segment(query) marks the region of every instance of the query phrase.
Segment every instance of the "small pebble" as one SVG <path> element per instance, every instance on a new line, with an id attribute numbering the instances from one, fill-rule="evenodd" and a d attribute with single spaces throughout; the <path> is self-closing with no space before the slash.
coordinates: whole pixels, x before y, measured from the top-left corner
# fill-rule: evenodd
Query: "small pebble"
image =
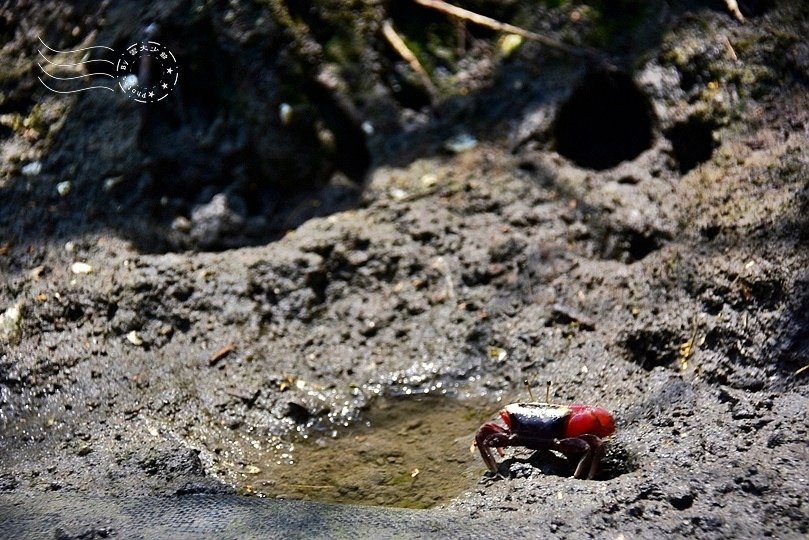
<path id="1" fill-rule="evenodd" d="M 93 272 L 93 267 L 87 263 L 81 262 L 76 262 L 71 265 L 71 271 L 75 274 L 88 274 Z"/>
<path id="2" fill-rule="evenodd" d="M 69 241 L 65 243 L 64 248 L 66 252 L 71 253 L 75 253 L 76 249 L 76 246 L 74 242 L 70 241 Z"/>
<path id="3" fill-rule="evenodd" d="M 445 149 L 453 153 L 458 154 L 472 149 L 476 147 L 478 142 L 475 137 L 467 133 L 462 133 L 447 140 L 444 144 Z"/>
<path id="4" fill-rule="evenodd" d="M 62 197 L 66 197 L 71 192 L 72 186 L 71 181 L 64 181 L 58 183 L 56 187 L 58 194 Z"/>
<path id="5" fill-rule="evenodd" d="M 40 161 L 34 161 L 22 167 L 21 171 L 23 175 L 30 176 L 38 175 L 42 169 L 42 165 Z"/>
<path id="6" fill-rule="evenodd" d="M 190 220 L 183 216 L 177 216 L 173 221 L 171 226 L 173 230 L 179 232 L 186 233 L 190 231 L 192 227 L 192 224 Z"/>
<path id="7" fill-rule="evenodd" d="M 390 193 L 391 197 L 396 200 L 401 200 L 405 199 L 408 195 L 406 191 L 399 188 L 391 188 Z"/>
<path id="8" fill-rule="evenodd" d="M 15 345 L 20 342 L 22 335 L 21 321 L 22 322 L 23 303 L 20 301 L 0 315 L 0 343 L 5 343 Z"/>
<path id="9" fill-rule="evenodd" d="M 281 103 L 279 107 L 279 118 L 283 126 L 287 127 L 291 124 L 293 116 L 293 110 L 291 106 L 287 103 Z"/>
<path id="10" fill-rule="evenodd" d="M 524 41 L 522 37 L 516 34 L 507 34 L 500 42 L 500 51 L 503 56 L 507 58 L 511 56 L 522 44 Z"/>
<path id="11" fill-rule="evenodd" d="M 140 346 L 143 345 L 143 340 L 135 330 L 129 332 L 126 336 L 127 341 L 136 346 Z"/>
<path id="12" fill-rule="evenodd" d="M 123 177 L 121 176 L 106 178 L 103 183 L 103 190 L 106 192 L 110 192 L 119 184 L 123 181 Z"/>

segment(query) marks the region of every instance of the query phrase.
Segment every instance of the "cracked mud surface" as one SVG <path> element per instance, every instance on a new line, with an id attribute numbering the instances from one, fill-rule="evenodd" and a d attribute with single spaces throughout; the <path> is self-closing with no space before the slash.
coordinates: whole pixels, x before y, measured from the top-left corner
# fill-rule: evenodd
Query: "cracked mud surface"
<path id="1" fill-rule="evenodd" d="M 809 201 L 809 51 L 804 44 L 809 15 L 799 2 L 773 2 L 741 27 L 720 10 L 672 11 L 657 41 L 633 69 L 586 70 L 527 46 L 485 89 L 477 80 L 485 58 L 466 67 L 472 97 L 445 105 L 440 119 L 409 110 L 384 92 L 358 110 L 380 127 L 366 145 L 375 160 L 361 190 L 337 154 L 325 153 L 313 183 L 296 195 L 264 178 L 275 163 L 290 166 L 322 149 L 305 129 L 290 139 L 276 124 L 266 136 L 287 145 L 274 159 L 240 171 L 233 163 L 252 162 L 251 149 L 272 146 L 234 116 L 217 122 L 201 113 L 205 128 L 224 141 L 201 157 L 185 188 L 159 189 L 176 164 L 140 139 L 166 127 L 107 96 L 57 98 L 32 84 L 30 72 L 2 82 L 5 123 L 0 128 L 0 312 L 19 304 L 22 319 L 0 331 L 0 495 L 9 501 L 56 491 L 59 497 L 113 497 L 245 493 L 282 494 L 255 455 L 293 455 L 298 438 L 328 439 L 338 452 L 359 452 L 363 441 L 331 433 L 366 425 L 387 401 L 426 394 L 477 409 L 455 433 L 429 426 L 440 459 L 469 479 L 431 513 L 468 524 L 452 533 L 467 537 L 482 524 L 501 522 L 512 532 L 544 531 L 557 537 L 795 537 L 809 532 L 806 371 L 796 374 L 809 360 L 806 218 Z M 618 425 L 600 473 L 594 481 L 570 480 L 571 464 L 550 453 L 509 450 L 497 479 L 467 450 L 477 424 L 494 417 L 501 404 L 526 399 L 524 381 L 553 381 L 552 401 L 597 403 L 614 411 Z M 432 501 L 417 481 L 423 447 L 407 442 L 422 425 L 403 428 L 401 449 L 374 456 L 376 483 L 387 486 L 414 473 L 401 489 Z M 369 485 L 335 477 L 332 487 L 350 502 L 390 503 Z M 0 57 L 9 66 L 33 49 L 30 32 L 2 33 Z M 230 48 L 276 43 L 272 32 L 239 42 L 243 26 L 213 26 Z M 98 39 L 119 40 L 127 3 L 113 3 Z M 609 164 L 600 144 L 637 135 L 622 162 Z M 445 140 L 464 131 L 476 136 L 478 146 L 454 155 L 444 149 Z M 151 13 L 178 27 L 188 3 L 174 2 Z M 29 17 L 31 27 L 54 23 L 23 8 L 3 20 Z M 197 155 L 199 147 L 180 129 L 177 152 Z M 397 110 L 406 128 L 386 126 L 384 113 Z M 54 186 L 69 177 L 74 187 L 60 198 Z M 40 175 L 21 172 L 33 160 L 44 164 Z M 243 1 L 239 19 L 264 4 Z M 273 97 L 255 115 L 275 116 Z M 73 273 L 75 261 L 92 265 L 92 273 Z M 65 20 L 82 25 L 81 5 Z M 261 99 L 251 90 L 239 95 L 249 104 Z M 597 112 L 612 107 L 622 113 L 618 119 Z M 105 191 L 104 178 L 124 178 Z"/>

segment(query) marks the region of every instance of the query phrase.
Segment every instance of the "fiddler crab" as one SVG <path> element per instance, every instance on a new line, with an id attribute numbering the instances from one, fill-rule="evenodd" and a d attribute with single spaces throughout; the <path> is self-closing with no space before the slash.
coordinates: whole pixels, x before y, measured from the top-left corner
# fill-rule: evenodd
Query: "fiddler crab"
<path id="1" fill-rule="evenodd" d="M 506 428 L 494 422 L 487 422 L 479 428 L 472 448 L 477 447 L 487 467 L 494 473 L 498 473 L 498 467 L 491 448 L 496 449 L 500 456 L 504 456 L 503 447 L 520 446 L 533 450 L 553 450 L 571 458 L 579 458 L 573 477 L 593 479 L 605 451 L 605 439 L 614 434 L 615 424 L 613 415 L 607 409 L 578 404 L 562 405 L 547 403 L 532 402 L 509 404 L 498 413 Z"/>

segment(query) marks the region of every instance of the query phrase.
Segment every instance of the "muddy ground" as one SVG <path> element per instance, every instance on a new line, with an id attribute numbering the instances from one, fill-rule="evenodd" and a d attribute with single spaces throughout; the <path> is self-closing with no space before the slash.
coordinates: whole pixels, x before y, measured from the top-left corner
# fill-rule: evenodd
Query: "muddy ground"
<path id="1" fill-rule="evenodd" d="M 469 1 L 465 6 L 599 52 L 573 56 L 527 42 L 515 50 L 499 35 L 405 3 L 285 2 L 47 2 L 20 2 L 0 8 L 0 318 L 0 509 L 14 528 L 25 508 L 67 538 L 133 533 L 119 522 L 52 525 L 53 515 L 69 517 L 70 501 L 129 501 L 131 497 L 164 496 L 168 508 L 202 496 L 207 508 L 238 506 L 230 494 L 420 508 L 423 514 L 384 514 L 394 533 L 427 531 L 458 536 L 513 534 L 565 537 L 797 537 L 809 533 L 807 470 L 809 311 L 806 238 L 809 203 L 809 11 L 803 2 L 739 2 L 747 22 L 736 21 L 721 2 L 624 2 L 618 12 L 604 4 Z M 475 430 L 505 403 L 527 399 L 526 379 L 540 399 L 550 379 L 552 402 L 599 404 L 614 411 L 618 427 L 596 480 L 570 479 L 574 464 L 548 452 L 509 451 L 496 478 L 469 449 Z M 61 50 L 104 44 L 119 50 L 142 38 L 151 22 L 182 68 L 177 90 L 164 102 L 146 106 L 109 91 L 54 94 L 38 82 L 37 37 Z M 380 36 L 388 16 L 421 60 L 435 87 L 426 85 Z M 313 524 L 292 518 L 285 533 L 302 534 Z"/>

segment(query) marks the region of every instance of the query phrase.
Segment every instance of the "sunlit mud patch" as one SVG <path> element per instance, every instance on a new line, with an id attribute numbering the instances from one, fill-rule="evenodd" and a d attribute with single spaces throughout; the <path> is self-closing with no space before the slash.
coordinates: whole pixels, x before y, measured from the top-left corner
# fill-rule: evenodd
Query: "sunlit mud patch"
<path id="1" fill-rule="evenodd" d="M 244 465 L 234 465 L 233 475 L 244 490 L 268 496 L 356 504 L 394 506 L 412 508 L 428 508 L 447 501 L 475 484 L 485 469 L 478 454 L 469 452 L 475 432 L 492 408 L 445 398 L 430 397 L 412 398 L 378 401 L 365 415 L 362 424 L 338 432 L 318 434 L 294 442 L 286 449 L 263 453 L 246 451 Z"/>

